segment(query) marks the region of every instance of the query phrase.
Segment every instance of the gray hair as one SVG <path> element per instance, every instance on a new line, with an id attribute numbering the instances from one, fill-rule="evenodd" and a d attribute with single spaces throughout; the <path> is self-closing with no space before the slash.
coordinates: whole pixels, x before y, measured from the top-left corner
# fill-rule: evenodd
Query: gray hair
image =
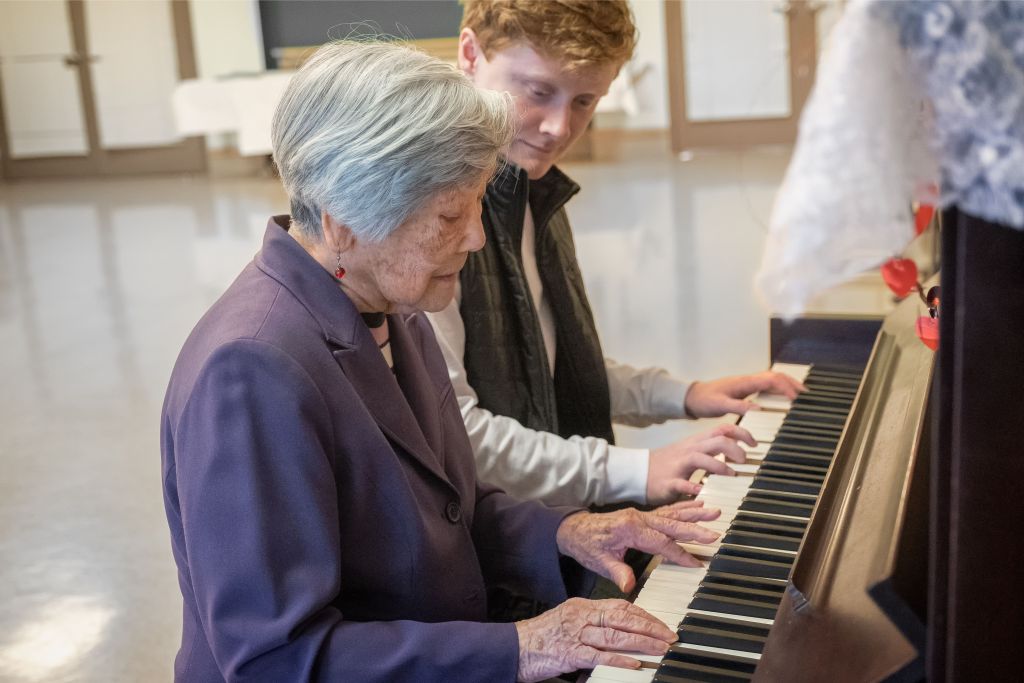
<path id="1" fill-rule="evenodd" d="M 273 156 L 290 199 L 293 222 L 308 239 L 322 240 L 321 215 L 322 209 L 366 240 L 384 239 L 428 199 L 444 191 L 475 181 L 496 169 L 499 155 L 513 138 L 516 118 L 511 95 L 478 89 L 457 68 L 411 48 L 396 43 L 339 41 L 323 45 L 292 78 L 275 112 L 272 125 Z"/>

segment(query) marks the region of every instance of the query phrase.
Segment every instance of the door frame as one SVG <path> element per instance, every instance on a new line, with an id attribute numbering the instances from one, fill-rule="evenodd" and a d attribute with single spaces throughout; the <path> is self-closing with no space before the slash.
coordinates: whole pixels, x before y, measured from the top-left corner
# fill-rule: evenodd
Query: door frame
<path id="1" fill-rule="evenodd" d="M 784 118 L 779 117 L 750 119 L 724 119 L 709 121 L 692 121 L 687 118 L 686 89 L 685 33 L 682 0 L 665 0 L 666 40 L 668 59 L 671 147 L 675 154 L 694 148 L 744 146 L 760 144 L 791 144 L 795 141 L 799 117 L 814 82 L 817 58 L 816 14 L 819 8 L 807 0 L 788 0 L 781 5 L 787 17 L 787 35 L 789 59 L 790 93 L 790 115 Z"/>
<path id="2" fill-rule="evenodd" d="M 79 86 L 89 153 L 84 155 L 12 159 L 9 153 L 10 148 L 1 89 L 0 97 L 0 175 L 5 180 L 36 178 L 117 176 L 169 172 L 206 172 L 205 140 L 201 137 L 192 137 L 175 144 L 165 146 L 103 150 L 100 144 L 99 126 L 90 67 L 91 58 L 87 37 L 84 0 L 66 0 L 74 54 L 68 57 L 77 60 Z M 187 0 L 168 0 L 176 46 L 176 57 L 179 80 L 195 78 L 197 73 L 192 36 L 190 11 Z"/>

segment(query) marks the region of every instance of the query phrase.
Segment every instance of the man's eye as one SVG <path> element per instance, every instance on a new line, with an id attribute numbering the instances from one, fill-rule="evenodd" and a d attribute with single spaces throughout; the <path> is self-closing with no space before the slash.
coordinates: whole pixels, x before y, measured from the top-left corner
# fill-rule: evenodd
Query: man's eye
<path id="1" fill-rule="evenodd" d="M 543 98 L 548 97 L 550 93 L 548 91 L 535 89 L 531 88 L 530 92 L 533 97 L 539 98 Z"/>

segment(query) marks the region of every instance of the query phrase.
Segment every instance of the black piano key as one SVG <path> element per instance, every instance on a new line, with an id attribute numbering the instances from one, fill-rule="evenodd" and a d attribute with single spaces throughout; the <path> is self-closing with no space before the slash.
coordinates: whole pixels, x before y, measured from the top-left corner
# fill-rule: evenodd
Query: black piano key
<path id="1" fill-rule="evenodd" d="M 732 525 L 740 528 L 760 530 L 768 530 L 783 533 L 797 534 L 801 537 L 806 530 L 807 524 L 806 520 L 768 519 L 761 516 L 750 514 L 740 509 L 734 518 Z"/>
<path id="2" fill-rule="evenodd" d="M 770 560 L 745 556 L 738 554 L 728 554 L 720 552 L 711 559 L 709 567 L 716 571 L 751 576 L 760 576 L 778 579 L 787 579 L 791 570 L 792 562 L 786 562 L 775 559 Z"/>
<path id="3" fill-rule="evenodd" d="M 780 602 L 785 588 L 779 585 L 772 585 L 751 581 L 742 577 L 736 577 L 721 575 L 707 577 L 698 588 L 705 589 L 709 594 L 714 593 L 732 595 L 736 597 L 765 601 Z"/>
<path id="4" fill-rule="evenodd" d="M 707 628 L 700 626 L 687 626 L 685 622 L 678 631 L 679 642 L 686 644 L 700 645 L 759 654 L 763 651 L 765 638 L 753 637 L 746 637 L 718 629 Z"/>
<path id="5" fill-rule="evenodd" d="M 795 518 L 809 519 L 814 506 L 797 503 L 786 502 L 768 499 L 755 496 L 749 495 L 744 500 L 742 507 L 743 510 L 751 512 L 758 512 L 770 515 L 777 515 Z"/>
<path id="6" fill-rule="evenodd" d="M 831 465 L 834 454 L 822 454 L 801 452 L 794 449 L 782 447 L 775 447 L 768 451 L 762 459 L 762 464 L 798 465 L 818 468 L 824 470 L 823 477 Z"/>
<path id="7" fill-rule="evenodd" d="M 845 419 L 849 412 L 849 405 L 829 403 L 808 398 L 801 397 L 794 400 L 793 403 L 794 408 L 803 409 L 820 414 L 828 414 L 836 417 Z"/>
<path id="8" fill-rule="evenodd" d="M 757 542 L 765 543 L 765 547 L 775 547 L 781 550 L 796 550 L 793 546 L 798 546 L 803 537 L 803 532 L 796 532 L 760 529 L 743 525 L 733 525 L 727 530 L 726 535 L 737 534 L 740 539 L 747 539 L 747 542 L 739 541 L 734 545 L 750 545 Z M 723 536 L 722 543 L 731 543 Z"/>
<path id="9" fill-rule="evenodd" d="M 801 538 L 794 539 L 789 537 L 756 532 L 741 531 L 730 528 L 722 539 L 724 543 L 754 547 L 759 547 L 794 551 L 798 550 Z"/>
<path id="10" fill-rule="evenodd" d="M 834 452 L 838 444 L 838 440 L 833 438 L 826 438 L 791 432 L 783 427 L 776 435 L 772 443 L 774 445 L 784 445 L 814 452 L 819 452 L 830 454 Z M 822 449 L 819 451 L 813 451 L 810 449 Z"/>
<path id="11" fill-rule="evenodd" d="M 720 583 L 724 583 L 728 584 L 732 582 L 736 585 L 769 589 L 778 592 L 780 596 L 785 590 L 787 583 L 786 579 L 777 579 L 760 576 L 747 576 L 718 571 L 710 571 L 705 575 L 705 580 Z"/>
<path id="12" fill-rule="evenodd" d="M 787 453 L 800 456 L 816 456 L 820 459 L 830 463 L 835 451 L 835 446 L 823 446 L 808 442 L 805 440 L 794 440 L 785 435 L 776 439 L 769 448 L 766 458 L 774 452 L 778 452 L 781 454 Z"/>
<path id="13" fill-rule="evenodd" d="M 850 385 L 859 385 L 863 373 L 862 369 L 850 366 L 823 366 L 815 365 L 808 374 L 808 379 L 833 382 Z"/>
<path id="14" fill-rule="evenodd" d="M 663 660 L 654 678 L 655 681 L 662 681 L 666 683 L 676 683 L 682 681 L 705 681 L 729 683 L 740 681 L 751 680 L 756 666 L 754 662 L 718 655 L 685 650 L 681 648 L 677 651 L 670 651 Z"/>
<path id="15" fill-rule="evenodd" d="M 827 467 L 786 463 L 771 461 L 763 461 L 757 472 L 767 474 L 776 472 L 780 473 L 784 473 L 788 476 L 792 477 L 805 479 L 809 481 L 823 481 L 827 472 Z"/>
<path id="16" fill-rule="evenodd" d="M 797 415 L 802 422 L 811 422 L 822 425 L 827 428 L 834 429 L 838 429 L 841 433 L 846 421 L 846 413 L 841 414 L 837 414 L 829 412 L 824 412 L 807 409 L 802 409 L 797 413 L 790 413 Z"/>
<path id="17" fill-rule="evenodd" d="M 799 494 L 808 496 L 812 504 L 821 488 L 820 483 L 802 481 L 781 477 L 771 476 L 767 476 L 759 474 L 751 484 L 751 489 Z"/>
<path id="18" fill-rule="evenodd" d="M 689 604 L 689 608 L 720 613 L 767 619 L 774 619 L 778 608 L 778 604 L 772 604 L 767 602 L 737 598 L 726 595 L 715 594 L 698 591 Z"/>

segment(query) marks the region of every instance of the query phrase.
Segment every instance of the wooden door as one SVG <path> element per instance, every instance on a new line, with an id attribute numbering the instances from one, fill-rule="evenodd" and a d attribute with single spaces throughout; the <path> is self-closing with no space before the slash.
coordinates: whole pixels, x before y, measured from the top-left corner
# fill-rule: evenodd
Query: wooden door
<path id="1" fill-rule="evenodd" d="M 170 128 L 170 96 L 148 91 L 161 68 L 165 81 L 196 77 L 188 4 L 185 0 L 139 3 L 120 0 L 17 0 L 0 3 L 2 12 L 0 46 L 0 172 L 5 179 L 52 177 L 88 177 L 163 172 L 193 172 L 205 170 L 205 147 L 201 138 L 180 139 Z M 133 21 L 134 13 L 148 21 Z"/>
<path id="2" fill-rule="evenodd" d="M 707 0 L 665 0 L 672 148 L 676 154 L 692 148 L 794 143 L 798 119 L 814 81 L 818 50 L 818 11 L 827 4 L 802 0 L 771 2 L 767 0 L 735 0 L 728 2 L 711 2 Z M 838 10 L 837 2 L 828 6 Z"/>

